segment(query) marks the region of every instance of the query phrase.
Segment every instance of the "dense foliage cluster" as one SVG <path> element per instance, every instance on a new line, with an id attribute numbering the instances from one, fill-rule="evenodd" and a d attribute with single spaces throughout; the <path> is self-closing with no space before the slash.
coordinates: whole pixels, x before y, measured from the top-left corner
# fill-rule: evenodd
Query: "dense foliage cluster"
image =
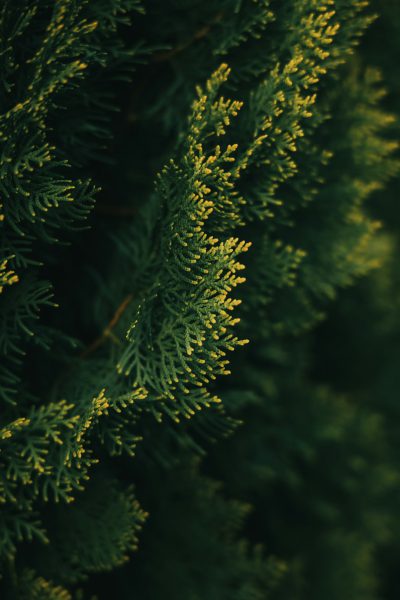
<path id="1" fill-rule="evenodd" d="M 0 204 L 0 595 L 7 600 L 169 599 L 174 600 L 391 600 L 397 597 L 400 482 L 397 433 L 399 373 L 399 274 L 395 257 L 399 242 L 397 156 L 399 84 L 392 70 L 399 47 L 399 8 L 394 0 L 238 0 L 4 0 L 0 12 Z"/>

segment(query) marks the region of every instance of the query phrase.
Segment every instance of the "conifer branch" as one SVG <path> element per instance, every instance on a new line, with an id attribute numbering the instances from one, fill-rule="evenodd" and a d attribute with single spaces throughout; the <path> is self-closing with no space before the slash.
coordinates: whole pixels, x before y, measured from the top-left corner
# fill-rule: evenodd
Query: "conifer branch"
<path id="1" fill-rule="evenodd" d="M 265 490 L 269 498 L 261 510 L 263 519 L 275 496 L 297 505 L 307 489 L 307 516 L 316 496 L 317 522 L 328 523 L 328 565 L 350 560 L 364 568 L 365 542 L 383 522 L 372 479 L 392 491 L 395 478 L 374 450 L 381 434 L 376 416 L 309 383 L 309 334 L 337 293 L 378 264 L 390 247 L 365 208 L 365 200 L 396 172 L 395 145 L 384 137 L 393 120 L 380 108 L 381 86 L 373 72 L 343 66 L 370 20 L 364 13 L 365 0 L 221 0 L 217 10 L 202 0 L 4 0 L 0 13 L 0 197 L 0 453 L 0 567 L 9 573 L 0 578 L 7 597 L 28 600 L 71 600 L 79 581 L 122 564 L 137 547 L 141 526 L 147 516 L 135 499 L 132 480 L 142 486 L 139 494 L 157 508 L 144 550 L 149 549 L 127 594 L 140 598 L 270 598 L 270 584 L 292 569 L 292 548 L 287 566 L 236 540 L 237 527 L 247 511 L 241 503 L 227 502 L 195 466 L 192 453 L 205 454 L 201 440 L 214 441 L 232 431 L 232 421 L 251 419 L 242 429 L 244 443 L 234 441 L 222 474 L 244 499 L 247 485 L 257 502 Z M 90 174 L 111 188 L 116 179 L 125 199 L 140 197 L 140 206 L 94 202 L 98 189 Z M 302 548 L 286 590 L 312 589 L 296 579 L 319 573 Z M 93 245 L 82 256 L 98 254 L 96 295 L 87 293 L 88 264 L 78 265 L 84 243 Z M 115 121 L 109 117 L 118 105 L 128 108 L 131 88 L 144 111 Z M 127 222 L 96 218 L 89 239 L 82 233 L 71 235 L 92 210 Z M 96 337 L 88 345 L 73 338 L 76 312 Z M 117 148 L 113 169 L 98 176 L 102 151 L 111 152 Z M 354 526 L 346 507 L 354 493 L 359 500 L 361 517 Z M 333 504 L 319 486 L 333 471 L 335 489 Z M 145 114 L 137 136 L 120 130 Z M 324 535 L 322 526 L 310 546 L 314 562 Z M 53 285 L 60 295 L 60 311 L 54 318 Z M 363 585 L 348 597 L 369 597 L 369 589 Z M 76 251 L 58 245 L 75 240 L 81 237 Z M 147 178 L 154 166 L 164 165 L 153 182 Z M 34 540 L 35 571 L 31 568 L 33 552 L 25 547 Z M 329 554 L 339 538 L 340 548 L 332 561 Z M 162 568 L 156 579 L 153 560 Z M 148 54 L 138 73 L 133 68 Z M 142 12 L 138 29 L 133 17 Z M 278 518 L 272 528 L 288 520 Z"/>

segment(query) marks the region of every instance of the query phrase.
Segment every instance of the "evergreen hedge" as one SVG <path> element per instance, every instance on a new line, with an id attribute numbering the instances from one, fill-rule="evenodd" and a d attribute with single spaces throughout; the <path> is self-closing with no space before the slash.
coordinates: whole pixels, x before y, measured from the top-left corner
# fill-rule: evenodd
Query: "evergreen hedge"
<path id="1" fill-rule="evenodd" d="M 399 484 L 398 403 L 400 346 L 399 291 L 398 135 L 399 85 L 395 72 L 400 44 L 400 9 L 395 0 L 220 0 L 4 0 L 0 9 L 1 138 L 0 175 L 0 593 L 5 600 L 81 600 L 113 598 L 147 600 L 393 600 L 398 597 Z"/>

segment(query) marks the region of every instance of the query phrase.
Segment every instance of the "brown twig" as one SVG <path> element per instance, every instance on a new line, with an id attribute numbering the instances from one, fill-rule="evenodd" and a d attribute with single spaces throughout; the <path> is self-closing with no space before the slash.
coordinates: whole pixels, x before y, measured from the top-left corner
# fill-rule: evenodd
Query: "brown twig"
<path id="1" fill-rule="evenodd" d="M 224 13 L 221 11 L 215 15 L 212 21 L 195 32 L 192 37 L 185 42 L 183 42 L 174 48 L 173 49 L 155 54 L 152 58 L 152 62 L 158 63 L 167 61 L 184 51 L 194 43 L 206 37 L 214 25 L 221 21 L 223 19 Z"/>
<path id="2" fill-rule="evenodd" d="M 114 335 L 113 330 L 117 324 L 133 298 L 133 294 L 129 294 L 122 302 L 117 309 L 114 314 L 112 318 L 104 330 L 102 334 L 91 343 L 79 356 L 81 359 L 86 357 L 94 352 L 103 345 L 105 341 L 109 338 L 113 339 L 114 341 L 118 341 Z"/>
<path id="3" fill-rule="evenodd" d="M 199 29 L 188 39 L 175 47 L 169 50 L 158 52 L 152 55 L 149 59 L 149 63 L 154 65 L 156 67 L 161 64 L 170 60 L 180 54 L 196 42 L 205 38 L 216 24 L 222 21 L 225 12 L 219 11 L 210 22 Z M 152 80 L 152 77 L 145 77 L 136 87 L 131 97 L 130 104 L 130 108 L 128 111 L 128 121 L 134 124 L 138 117 L 134 109 L 135 100 L 146 90 Z"/>

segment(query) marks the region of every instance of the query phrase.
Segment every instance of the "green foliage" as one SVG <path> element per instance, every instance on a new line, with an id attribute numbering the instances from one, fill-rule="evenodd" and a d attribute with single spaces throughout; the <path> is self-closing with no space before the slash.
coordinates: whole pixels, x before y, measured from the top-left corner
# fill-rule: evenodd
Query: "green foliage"
<path id="1" fill-rule="evenodd" d="M 375 598 L 375 576 L 372 565 L 376 548 L 387 541 L 394 522 L 390 512 L 390 497 L 398 488 L 398 475 L 393 466 L 387 463 L 388 451 L 383 422 L 380 415 L 351 404 L 350 399 L 337 396 L 327 389 L 313 386 L 290 364 L 291 380 L 283 381 L 288 365 L 275 372 L 275 377 L 263 376 L 262 372 L 253 368 L 242 371 L 241 385 L 258 391 L 243 404 L 243 392 L 231 392 L 228 400 L 237 405 L 242 420 L 254 424 L 250 433 L 241 427 L 234 437 L 221 444 L 212 461 L 218 465 L 216 475 L 224 475 L 229 493 L 241 498 L 252 498 L 255 512 L 256 539 L 266 539 L 275 553 L 286 557 L 290 573 L 291 561 L 299 567 L 305 584 L 298 583 L 302 591 L 300 597 L 321 598 Z M 339 571 L 341 580 L 335 583 Z"/>
<path id="2" fill-rule="evenodd" d="M 331 309 L 330 303 L 372 270 L 380 274 L 394 243 L 378 232 L 381 216 L 367 206 L 397 172 L 394 108 L 386 99 L 378 70 L 367 66 L 357 44 L 374 20 L 365 0 L 220 0 L 208 3 L 197 0 L 50 0 L 6 2 L 0 10 L 1 75 L 0 100 L 0 186 L 2 206 L 0 221 L 0 546 L 1 584 L 6 598 L 70 600 L 88 595 L 147 598 L 313 600 L 375 600 L 381 596 L 375 564 L 396 520 L 392 498 L 398 496 L 395 432 L 385 441 L 386 415 L 370 397 L 365 407 L 345 386 L 338 394 L 334 381 L 322 386 L 313 370 L 319 339 L 311 331 Z M 321 346 L 333 364 L 342 351 Z M 131 565 L 118 569 L 138 549 Z M 374 316 L 387 308 L 371 308 Z"/>
<path id="3" fill-rule="evenodd" d="M 162 498 L 149 497 L 148 502 L 154 517 L 149 522 L 143 547 L 134 564 L 121 575 L 119 587 L 123 589 L 124 577 L 133 579 L 140 598 L 185 598 L 195 600 L 206 597 L 215 600 L 232 598 L 236 600 L 273 598 L 274 590 L 278 589 L 285 577 L 286 565 L 274 557 L 266 558 L 264 549 L 257 545 L 253 548 L 244 540 L 239 538 L 239 532 L 250 508 L 242 503 L 226 499 L 219 485 L 199 472 L 198 465 L 184 459 L 178 468 L 165 470 L 158 468 L 149 469 L 146 484 L 148 490 L 161 483 L 163 490 Z M 165 540 L 169 540 L 169 552 L 165 554 Z"/>
<path id="4" fill-rule="evenodd" d="M 58 505 L 48 513 L 48 532 L 50 544 L 39 551 L 35 559 L 39 569 L 52 579 L 73 583 L 94 572 L 110 570 L 121 565 L 128 560 L 129 553 L 137 549 L 138 533 L 147 515 L 140 508 L 131 488 L 122 490 L 117 482 L 105 474 L 96 473 L 91 479 L 83 495 L 67 507 Z"/>
<path id="5" fill-rule="evenodd" d="M 23 573 L 18 591 L 20 599 L 27 598 L 50 600 L 71 600 L 72 598 L 71 594 L 66 590 L 59 586 L 55 586 L 41 577 L 37 578 L 32 570 Z"/>
<path id="6" fill-rule="evenodd" d="M 230 145 L 223 149 L 217 144 L 212 153 L 203 149 L 203 141 L 210 145 L 212 138 L 223 135 L 231 117 L 237 116 L 239 103 L 217 99 L 218 86 L 227 78 L 227 69 L 223 65 L 207 83 L 208 96 L 198 89 L 198 99 L 194 104 L 187 135 L 178 161 L 171 160 L 158 177 L 156 197 L 157 211 L 150 202 L 139 229 L 130 233 L 136 247 L 131 248 L 135 262 L 132 271 L 138 274 L 136 293 L 139 299 L 136 313 L 126 336 L 129 342 L 118 364 L 118 371 L 132 377 L 135 384 L 149 390 L 150 398 L 159 399 L 179 400 L 183 413 L 190 417 L 194 409 L 219 399 L 211 396 L 204 387 L 219 374 L 226 374 L 226 352 L 245 342 L 232 335 L 231 329 L 237 321 L 229 314 L 240 302 L 229 295 L 233 288 L 245 280 L 236 273 L 244 268 L 236 258 L 250 246 L 234 237 L 219 239 L 214 235 L 231 223 L 235 192 L 227 168 L 233 160 L 234 146 Z M 140 240 L 143 230 L 153 242 L 152 246 Z M 163 222 L 159 223 L 159 214 L 163 214 Z"/>

